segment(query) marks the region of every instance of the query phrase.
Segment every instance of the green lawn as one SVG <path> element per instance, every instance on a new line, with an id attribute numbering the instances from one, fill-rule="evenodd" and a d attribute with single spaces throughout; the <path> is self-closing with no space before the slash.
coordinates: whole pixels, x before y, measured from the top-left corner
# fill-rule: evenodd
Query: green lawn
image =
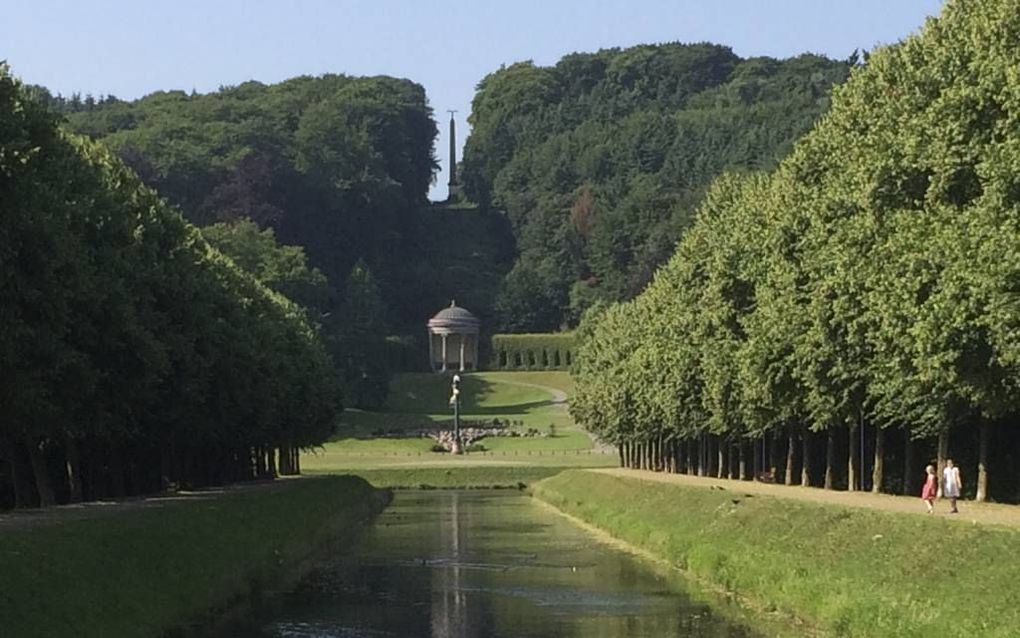
<path id="1" fill-rule="evenodd" d="M 474 466 L 452 467 L 445 466 L 433 467 L 426 466 L 409 468 L 380 468 L 356 470 L 356 474 L 378 488 L 394 488 L 398 489 L 415 488 L 459 489 L 468 488 L 504 488 L 519 489 L 570 468 L 556 465 L 527 465 L 509 466 L 475 465 Z"/>
<path id="2" fill-rule="evenodd" d="M 567 371 L 545 372 L 484 372 L 462 374 L 462 413 L 465 424 L 475 422 L 510 421 L 519 432 L 534 429 L 553 436 L 523 437 L 490 437 L 479 442 L 484 451 L 474 452 L 458 457 L 431 451 L 432 441 L 427 438 L 389 438 L 378 434 L 452 426 L 452 413 L 448 403 L 451 375 L 425 374 L 401 374 L 394 378 L 387 403 L 383 410 L 374 412 L 355 410 L 345 411 L 340 436 L 322 446 L 302 456 L 302 470 L 308 473 L 340 473 L 352 471 L 367 477 L 369 470 L 378 469 L 408 471 L 418 468 L 429 473 L 441 467 L 444 478 L 449 471 L 454 478 L 439 480 L 442 485 L 503 485 L 529 482 L 506 479 L 506 472 L 528 473 L 521 468 L 538 467 L 541 477 L 550 474 L 548 468 L 612 466 L 618 464 L 615 455 L 596 451 L 589 435 L 574 425 L 564 403 L 555 401 L 555 389 L 568 394 L 574 386 Z M 397 475 L 395 479 L 381 481 L 381 485 L 415 485 L 429 482 Z M 484 468 L 491 468 L 492 476 L 485 477 Z"/>

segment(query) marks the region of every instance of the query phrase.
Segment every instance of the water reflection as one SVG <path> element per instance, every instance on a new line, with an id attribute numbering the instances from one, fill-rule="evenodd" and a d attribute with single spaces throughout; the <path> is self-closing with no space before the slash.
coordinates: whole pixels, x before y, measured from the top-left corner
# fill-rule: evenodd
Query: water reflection
<path id="1" fill-rule="evenodd" d="M 598 542 L 569 522 L 519 494 L 495 492 L 427 491 L 399 493 L 355 552 L 326 558 L 319 569 L 257 616 L 222 630 L 220 636 L 329 637 L 395 636 L 448 638 L 471 637 L 545 637 L 571 636 L 600 638 L 694 636 L 744 638 L 755 634 L 718 618 L 707 604 L 690 599 L 674 582 L 654 573 L 633 558 Z"/>

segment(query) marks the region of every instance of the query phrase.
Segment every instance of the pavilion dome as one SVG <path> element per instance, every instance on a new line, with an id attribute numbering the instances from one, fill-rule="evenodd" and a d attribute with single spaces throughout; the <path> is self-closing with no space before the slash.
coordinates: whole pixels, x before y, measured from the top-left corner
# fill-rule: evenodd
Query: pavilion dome
<path id="1" fill-rule="evenodd" d="M 479 329 L 480 323 L 479 319 L 467 310 L 456 305 L 454 301 L 451 301 L 451 305 L 438 312 L 433 318 L 428 321 L 428 326 L 430 330 L 454 333 L 477 333 Z"/>

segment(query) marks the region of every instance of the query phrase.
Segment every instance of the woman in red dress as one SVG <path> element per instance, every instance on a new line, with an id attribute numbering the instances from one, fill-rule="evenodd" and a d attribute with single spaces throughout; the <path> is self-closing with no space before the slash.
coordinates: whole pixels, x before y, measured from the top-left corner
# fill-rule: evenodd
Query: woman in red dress
<path id="1" fill-rule="evenodd" d="M 934 501 L 936 497 L 937 489 L 937 481 L 934 467 L 930 464 L 925 467 L 926 477 L 924 485 L 922 489 L 921 497 L 927 505 L 927 514 L 933 514 L 934 510 Z"/>

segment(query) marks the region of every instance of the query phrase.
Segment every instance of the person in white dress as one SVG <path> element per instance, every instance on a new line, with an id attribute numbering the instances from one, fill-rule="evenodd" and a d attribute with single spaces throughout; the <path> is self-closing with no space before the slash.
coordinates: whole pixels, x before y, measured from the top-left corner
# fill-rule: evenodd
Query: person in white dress
<path id="1" fill-rule="evenodd" d="M 962 488 L 962 482 L 959 469 L 951 459 L 947 459 L 945 467 L 943 471 L 943 497 L 950 499 L 951 505 L 950 513 L 958 513 L 957 504 L 957 500 L 960 496 L 960 492 Z"/>

